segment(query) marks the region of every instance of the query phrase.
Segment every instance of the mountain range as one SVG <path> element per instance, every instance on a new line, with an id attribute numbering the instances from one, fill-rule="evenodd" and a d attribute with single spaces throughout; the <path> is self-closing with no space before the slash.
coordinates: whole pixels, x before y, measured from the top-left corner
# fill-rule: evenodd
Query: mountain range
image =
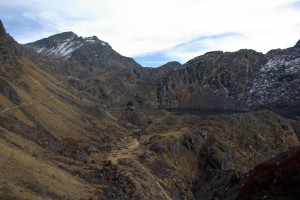
<path id="1" fill-rule="evenodd" d="M 298 187 L 300 180 L 298 173 L 300 166 L 299 158 L 300 118 L 300 40 L 292 48 L 272 50 L 265 54 L 246 49 L 233 52 L 214 51 L 194 58 L 183 64 L 174 61 L 157 68 L 143 67 L 132 59 L 119 54 L 107 43 L 94 36 L 83 38 L 72 32 L 65 32 L 23 45 L 19 44 L 8 34 L 0 20 L 0 195 L 0 199 L 262 199 L 297 199 L 300 193 Z M 170 108 L 177 112 L 167 112 Z M 182 113 L 186 109 L 189 114 Z"/>
<path id="2" fill-rule="evenodd" d="M 72 62 L 84 67 L 81 73 L 71 72 L 69 75 L 76 77 L 80 79 L 91 78 L 86 74 L 97 75 L 98 70 L 102 72 L 121 71 L 121 76 L 127 73 L 133 78 L 138 80 L 143 84 L 149 84 L 150 80 L 153 87 L 147 90 L 154 90 L 157 94 L 157 99 L 150 99 L 160 108 L 194 108 L 241 109 L 252 110 L 266 108 L 280 113 L 286 116 L 299 118 L 300 93 L 299 82 L 299 60 L 300 51 L 299 42 L 293 47 L 283 50 L 279 49 L 270 51 L 266 54 L 259 53 L 253 50 L 242 49 L 236 52 L 220 52 L 222 51 L 211 52 L 193 59 L 182 65 L 176 62 L 154 69 L 144 69 L 132 59 L 122 56 L 113 50 L 109 44 L 100 40 L 95 36 L 85 38 L 79 37 L 71 32 L 64 32 L 23 46 L 35 50 L 39 55 L 57 59 L 63 62 Z M 158 73 L 160 77 L 155 77 Z M 152 93 L 148 91 L 145 93 Z"/>

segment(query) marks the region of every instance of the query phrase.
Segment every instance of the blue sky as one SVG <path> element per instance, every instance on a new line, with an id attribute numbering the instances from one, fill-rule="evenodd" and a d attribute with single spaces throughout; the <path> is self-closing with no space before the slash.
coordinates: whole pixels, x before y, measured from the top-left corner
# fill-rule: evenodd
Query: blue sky
<path id="1" fill-rule="evenodd" d="M 254 49 L 260 52 L 265 52 L 274 48 L 286 48 L 294 45 L 300 38 L 300 1 L 296 0 L 188 0 L 129 0 L 125 1 L 117 0 L 62 0 L 53 2 L 48 0 L 12 0 L 8 1 L 0 0 L 0 18 L 8 31 L 18 42 L 23 43 L 31 42 L 61 32 L 72 31 L 81 36 L 90 36 L 94 35 L 110 44 L 115 50 L 123 55 L 132 57 L 145 66 L 157 67 L 167 62 L 175 60 L 183 63 L 192 58 L 210 51 L 218 50 L 229 51 L 235 51 L 242 48 Z"/>
<path id="2" fill-rule="evenodd" d="M 188 53 L 193 52 L 196 56 L 201 54 L 203 50 L 209 48 L 205 43 L 210 40 L 215 41 L 222 40 L 226 38 L 235 37 L 242 37 L 242 35 L 238 33 L 232 33 L 228 32 L 230 33 L 225 33 L 217 35 L 203 36 L 198 37 L 186 42 L 178 44 L 171 48 L 163 51 L 151 52 L 151 53 L 139 55 L 134 57 L 137 62 L 142 63 L 146 66 L 160 66 L 166 63 L 174 60 L 183 63 L 187 60 L 179 56 L 186 54 L 184 53 L 190 54 Z M 179 55 L 172 55 L 172 52 L 175 52 Z M 191 56 L 190 59 L 192 58 Z"/>

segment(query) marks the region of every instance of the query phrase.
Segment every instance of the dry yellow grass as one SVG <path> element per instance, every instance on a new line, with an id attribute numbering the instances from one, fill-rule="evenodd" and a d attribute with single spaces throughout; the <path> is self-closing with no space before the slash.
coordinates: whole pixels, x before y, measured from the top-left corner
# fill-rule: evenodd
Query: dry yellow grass
<path id="1" fill-rule="evenodd" d="M 16 197 L 22 199 L 50 199 L 51 195 L 55 199 L 56 196 L 65 197 L 71 199 L 87 199 L 93 196 L 91 186 L 86 185 L 84 181 L 60 169 L 54 164 L 47 160 L 45 155 L 45 151 L 36 145 L 31 141 L 29 141 L 13 133 L 7 131 L 1 128 L 1 135 L 5 137 L 5 139 L 0 138 L 0 175 L 1 179 L 0 186 L 2 189 L 4 188 L 9 191 Z"/>

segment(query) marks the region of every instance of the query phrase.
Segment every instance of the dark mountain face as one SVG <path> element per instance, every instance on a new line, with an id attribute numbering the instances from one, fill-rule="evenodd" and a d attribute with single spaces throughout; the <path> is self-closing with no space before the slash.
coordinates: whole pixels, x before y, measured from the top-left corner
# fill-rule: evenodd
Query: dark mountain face
<path id="1" fill-rule="evenodd" d="M 246 92 L 250 88 L 254 78 L 254 73 L 265 60 L 264 55 L 251 50 L 242 50 L 233 53 L 211 52 L 193 59 L 189 61 L 185 64 L 183 69 L 177 71 L 160 83 L 158 90 L 158 100 L 162 107 L 195 108 L 214 108 L 225 109 L 246 108 Z"/>
<path id="2" fill-rule="evenodd" d="M 247 93 L 249 93 L 249 97 L 247 101 L 248 107 L 258 109 L 267 108 L 278 112 L 286 116 L 291 116 L 300 117 L 300 90 L 299 86 L 300 82 L 300 49 L 296 47 L 282 50 L 275 50 L 271 51 L 266 54 L 267 63 L 261 66 L 259 70 L 255 74 L 255 78 L 251 90 Z"/>
<path id="3" fill-rule="evenodd" d="M 183 69 L 174 72 L 171 76 L 167 77 L 160 83 L 157 91 L 158 95 L 158 102 L 161 107 L 182 108 L 203 108 L 234 109 L 270 109 L 290 117 L 299 117 L 300 93 L 299 82 L 300 64 L 300 52 L 297 46 L 283 50 L 272 50 L 265 55 L 251 50 L 241 50 L 233 53 L 211 52 L 199 57 L 193 59 L 185 64 Z"/>

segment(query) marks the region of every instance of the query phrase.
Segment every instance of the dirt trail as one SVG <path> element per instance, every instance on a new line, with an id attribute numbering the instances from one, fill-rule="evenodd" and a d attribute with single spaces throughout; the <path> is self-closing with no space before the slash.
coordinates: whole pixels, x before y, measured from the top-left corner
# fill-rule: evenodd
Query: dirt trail
<path id="1" fill-rule="evenodd" d="M 5 109 L 2 111 L 0 112 L 3 113 L 4 113 L 8 111 L 20 108 L 26 106 L 37 104 L 47 101 L 48 101 L 54 98 L 53 94 L 52 96 L 46 99 L 41 100 L 33 101 L 27 103 L 23 103 L 23 104 L 11 107 L 9 107 Z"/>
<path id="2" fill-rule="evenodd" d="M 117 164 L 118 163 L 118 159 L 125 158 L 133 158 L 134 156 L 134 152 L 132 151 L 136 149 L 139 147 L 140 143 L 135 139 L 133 139 L 128 146 L 120 150 L 116 150 L 110 153 L 107 157 L 107 159 L 111 161 L 113 164 Z M 170 197 L 162 186 L 154 175 L 151 174 L 150 171 L 139 162 L 138 162 L 140 166 L 155 182 L 162 192 L 166 199 L 171 200 L 173 199 Z"/>
<path id="3" fill-rule="evenodd" d="M 110 153 L 107 158 L 107 159 L 112 161 L 113 164 L 117 164 L 118 160 L 118 159 L 125 158 L 132 158 L 134 156 L 132 152 L 131 151 L 137 148 L 140 144 L 136 139 L 133 139 L 130 144 L 126 147 L 120 150 L 115 150 Z"/>

